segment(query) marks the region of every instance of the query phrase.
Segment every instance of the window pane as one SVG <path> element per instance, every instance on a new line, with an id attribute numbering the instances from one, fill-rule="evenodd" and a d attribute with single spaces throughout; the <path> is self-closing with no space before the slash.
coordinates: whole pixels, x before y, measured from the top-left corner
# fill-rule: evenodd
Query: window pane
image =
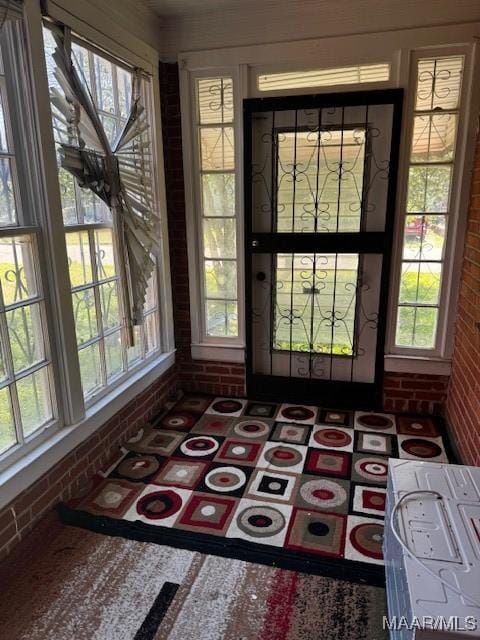
<path id="1" fill-rule="evenodd" d="M 34 297 L 38 294 L 34 262 L 33 245 L 33 237 L 24 235 L 26 236 L 6 237 L 0 238 L 0 281 L 5 305 L 11 304 Z"/>
<path id="2" fill-rule="evenodd" d="M 101 373 L 101 366 L 98 342 L 84 348 L 79 351 L 79 360 L 83 391 L 83 392 L 86 397 L 102 386 Z"/>
<path id="3" fill-rule="evenodd" d="M 131 98 L 131 87 L 132 81 L 131 74 L 125 70 L 117 66 L 116 71 L 117 75 L 118 97 L 120 116 L 121 118 L 126 119 L 129 113 Z"/>
<path id="4" fill-rule="evenodd" d="M 48 368 L 46 367 L 18 381 L 16 385 L 24 435 L 27 436 L 48 422 L 53 418 L 51 402 Z"/>
<path id="5" fill-rule="evenodd" d="M 204 171 L 219 170 L 234 170 L 234 137 L 233 128 L 229 127 L 221 128 L 201 128 L 200 133 L 201 159 L 201 167 Z"/>
<path id="6" fill-rule="evenodd" d="M 435 213 L 443 213 L 447 212 L 449 203 L 451 172 L 451 166 L 429 166 L 423 167 L 411 166 L 409 171 L 407 211 L 412 213 L 416 212 Z"/>
<path id="7" fill-rule="evenodd" d="M 17 225 L 17 214 L 10 161 L 8 158 L 0 158 L 0 226 Z"/>
<path id="8" fill-rule="evenodd" d="M 234 174 L 202 174 L 202 197 L 203 215 L 208 217 L 219 216 L 235 216 L 235 178 Z"/>
<path id="9" fill-rule="evenodd" d="M 237 306 L 236 302 L 221 301 L 211 300 L 207 300 L 206 304 L 207 326 L 207 333 L 209 336 L 228 337 L 236 336 L 238 332 L 238 319 Z"/>
<path id="10" fill-rule="evenodd" d="M 88 52 L 84 48 L 80 46 L 76 43 L 72 43 L 72 50 L 74 62 L 76 65 L 77 69 L 84 84 L 92 94 L 91 76 L 89 62 Z"/>
<path id="11" fill-rule="evenodd" d="M 7 375 L 5 365 L 5 359 L 2 341 L 1 336 L 0 337 L 0 382 L 2 382 L 7 379 Z"/>
<path id="12" fill-rule="evenodd" d="M 72 298 L 77 340 L 77 344 L 80 345 L 94 338 L 98 335 L 97 319 L 94 292 L 94 287 L 88 289 L 72 293 Z"/>
<path id="13" fill-rule="evenodd" d="M 107 380 L 109 381 L 120 374 L 123 370 L 122 347 L 121 332 L 119 331 L 105 337 L 104 344 L 105 342 L 105 352 L 106 364 Z"/>
<path id="14" fill-rule="evenodd" d="M 102 319 L 103 329 L 106 330 L 120 326 L 120 315 L 118 295 L 117 284 L 116 282 L 109 282 L 99 286 L 100 299 L 102 314 Z"/>
<path id="15" fill-rule="evenodd" d="M 198 101 L 199 118 L 201 124 L 228 123 L 233 121 L 233 83 L 231 78 L 215 78 L 211 79 L 202 79 L 197 81 Z"/>
<path id="16" fill-rule="evenodd" d="M 140 361 L 142 357 L 143 353 L 143 348 L 142 341 L 141 330 L 139 326 L 134 326 L 134 338 L 135 342 L 134 346 L 127 349 L 127 354 L 128 364 L 129 368 L 132 367 Z"/>
<path id="17" fill-rule="evenodd" d="M 107 205 L 96 195 L 91 190 L 77 187 L 79 215 L 79 222 L 88 223 L 94 223 L 111 222 L 111 212 Z"/>
<path id="18" fill-rule="evenodd" d="M 4 102 L 3 104 L 4 99 L 3 94 L 0 90 L 0 151 L 5 152 L 9 151 L 8 147 L 6 131 L 5 115 L 4 110 Z"/>
<path id="19" fill-rule="evenodd" d="M 411 263 L 403 263 L 400 287 L 399 303 L 406 303 L 437 304 L 439 300 L 440 287 L 442 268 L 442 263 L 416 262 Z"/>
<path id="20" fill-rule="evenodd" d="M 418 81 L 416 103 L 416 110 L 455 109 L 459 106 L 459 101 L 463 72 L 464 56 L 446 57 L 420 60 L 418 64 Z"/>
<path id="21" fill-rule="evenodd" d="M 400 306 L 398 310 L 397 329 L 396 344 L 399 346 L 423 348 L 429 349 L 434 347 L 438 314 L 438 309 L 429 307 L 404 307 Z"/>
<path id="22" fill-rule="evenodd" d="M 203 219 L 203 226 L 204 256 L 208 258 L 236 258 L 236 220 L 232 218 L 229 219 Z"/>
<path id="23" fill-rule="evenodd" d="M 72 232 L 66 233 L 66 242 L 71 286 L 74 287 L 83 285 L 92 282 L 93 278 L 90 249 L 89 238 L 88 232 Z"/>
<path id="24" fill-rule="evenodd" d="M 78 222 L 77 215 L 77 211 L 75 191 L 75 185 L 73 176 L 64 169 L 60 167 L 58 169 L 58 176 L 61 200 L 62 207 L 63 219 L 65 225 L 74 224 Z"/>
<path id="25" fill-rule="evenodd" d="M 113 88 L 112 65 L 109 61 L 97 55 L 93 54 L 95 76 L 97 97 L 97 104 L 99 109 L 111 113 L 115 113 L 115 102 Z"/>
<path id="26" fill-rule="evenodd" d="M 206 297 L 211 298 L 236 299 L 237 286 L 236 261 L 205 260 L 205 281 Z"/>
<path id="27" fill-rule="evenodd" d="M 45 359 L 43 339 L 43 332 L 39 304 L 35 304 L 23 307 L 20 307 L 6 313 L 9 337 L 15 374 Z"/>
<path id="28" fill-rule="evenodd" d="M 150 353 L 154 351 L 158 348 L 158 341 L 159 337 L 158 332 L 158 317 L 157 313 L 151 313 L 145 317 L 144 326 L 145 335 L 146 341 L 146 352 Z"/>
<path id="29" fill-rule="evenodd" d="M 17 441 L 13 419 L 11 406 L 9 389 L 7 388 L 0 389 L 0 453 L 14 445 Z"/>
<path id="30" fill-rule="evenodd" d="M 390 74 L 390 65 L 387 63 L 359 65 L 344 67 L 293 72 L 267 74 L 258 76 L 258 87 L 260 91 L 267 91 L 326 86 L 379 82 L 388 81 Z"/>
<path id="31" fill-rule="evenodd" d="M 146 313 L 157 307 L 157 302 L 156 279 L 156 273 L 154 269 L 148 283 L 144 307 L 144 313 Z"/>
<path id="32" fill-rule="evenodd" d="M 99 281 L 114 276 L 116 273 L 114 257 L 114 251 L 112 231 L 109 229 L 95 230 L 95 246 L 97 259 L 98 275 Z"/>
<path id="33" fill-rule="evenodd" d="M 404 234 L 403 255 L 403 259 L 441 260 L 443 256 L 446 228 L 446 216 L 442 215 L 429 215 L 425 216 L 407 215 Z"/>
<path id="34" fill-rule="evenodd" d="M 457 119 L 456 114 L 447 114 L 423 115 L 414 117 L 414 127 L 412 143 L 411 158 L 411 162 L 447 162 L 453 160 L 456 133 Z"/>

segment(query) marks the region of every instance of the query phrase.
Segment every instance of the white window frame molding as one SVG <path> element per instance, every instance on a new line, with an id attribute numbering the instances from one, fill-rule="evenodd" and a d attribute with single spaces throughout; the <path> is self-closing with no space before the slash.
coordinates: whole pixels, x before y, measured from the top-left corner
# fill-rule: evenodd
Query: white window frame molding
<path id="1" fill-rule="evenodd" d="M 410 361 L 412 371 L 419 373 L 431 373 L 446 374 L 450 372 L 453 348 L 454 326 L 457 307 L 458 293 L 468 212 L 468 203 L 475 145 L 468 143 L 475 139 L 476 119 L 480 105 L 479 94 L 480 85 L 475 70 L 479 62 L 478 44 L 474 42 L 464 45 L 441 45 L 437 47 L 418 48 L 405 55 L 405 72 L 409 72 L 408 88 L 403 118 L 397 195 L 394 245 L 392 253 L 392 268 L 389 304 L 389 318 L 386 345 L 386 370 L 401 366 L 401 359 Z M 439 305 L 439 315 L 434 349 L 400 347 L 395 345 L 395 339 L 402 258 L 411 143 L 413 128 L 413 112 L 417 77 L 416 66 L 419 59 L 433 57 L 464 55 L 464 64 L 457 132 L 448 219 Z"/>
<path id="2" fill-rule="evenodd" d="M 184 167 L 189 285 L 191 325 L 191 354 L 193 359 L 221 361 L 239 363 L 244 361 L 245 354 L 244 299 L 244 264 L 243 189 L 243 137 L 242 116 L 243 80 L 239 67 L 234 66 L 190 70 L 182 68 L 180 79 L 183 161 Z M 196 83 L 199 78 L 232 77 L 234 116 L 232 125 L 234 130 L 235 199 L 237 260 L 237 297 L 238 335 L 234 337 L 215 337 L 207 335 L 205 320 L 205 301 L 203 255 L 202 212 L 200 185 L 200 158 L 197 131 L 198 126 L 196 114 Z"/>
<path id="3" fill-rule="evenodd" d="M 81 37 L 92 42 L 101 49 L 133 66 L 141 67 L 151 75 L 153 115 L 152 136 L 154 148 L 154 170 L 161 224 L 160 251 L 157 262 L 158 305 L 160 321 L 159 350 L 131 370 L 131 375 L 121 379 L 97 397 L 95 403 L 88 403 L 83 397 L 78 360 L 61 202 L 51 116 L 47 74 L 43 48 L 42 17 L 38 0 L 24 0 L 24 21 L 31 74 L 33 113 L 40 152 L 36 152 L 39 175 L 43 181 L 41 208 L 43 212 L 42 231 L 39 240 L 47 257 L 41 266 L 46 295 L 47 315 L 51 332 L 52 365 L 55 371 L 56 393 L 59 420 L 39 430 L 21 446 L 12 447 L 0 457 L 0 484 L 3 504 L 5 482 L 10 482 L 19 475 L 12 485 L 22 490 L 46 471 L 55 463 L 48 450 L 59 441 L 69 443 L 60 449 L 60 459 L 103 424 L 128 402 L 163 374 L 175 363 L 175 353 L 168 238 L 158 67 L 159 53 L 118 26 L 110 25 L 112 38 L 91 26 L 86 18 L 86 5 L 79 4 L 77 17 L 72 1 L 65 0 L 68 11 L 54 2 L 48 4 L 51 17 L 66 23 Z M 33 459 L 42 471 L 36 478 L 27 467 Z M 95 22 L 96 13 L 91 11 L 88 18 Z M 55 313 L 49 312 L 50 305 Z"/>
<path id="4" fill-rule="evenodd" d="M 178 55 L 180 75 L 183 147 L 186 196 L 192 338 L 192 358 L 237 362 L 244 362 L 243 344 L 240 358 L 233 359 L 228 347 L 222 343 L 210 344 L 200 339 L 201 333 L 195 311 L 198 307 L 198 242 L 194 236 L 197 231 L 192 192 L 191 158 L 192 154 L 191 110 L 193 105 L 189 78 L 200 73 L 210 76 L 238 70 L 240 96 L 236 100 L 253 97 L 266 97 L 279 95 L 279 91 L 259 91 L 256 80 L 257 74 L 371 63 L 391 62 L 390 81 L 369 84 L 345 85 L 284 91 L 282 95 L 294 95 L 401 87 L 408 92 L 411 79 L 411 57 L 414 52 L 432 51 L 439 55 L 442 50 L 468 49 L 470 55 L 468 89 L 462 131 L 457 135 L 463 158 L 456 171 L 463 176 L 460 182 L 457 207 L 462 214 L 457 216 L 455 230 L 449 229 L 448 248 L 452 258 L 445 267 L 442 331 L 442 349 L 434 354 L 409 351 L 400 353 L 392 348 L 392 329 L 397 319 L 391 308 L 396 302 L 392 289 L 398 277 L 399 244 L 403 237 L 402 216 L 397 212 L 394 246 L 392 254 L 391 299 L 389 304 L 387 340 L 385 346 L 385 371 L 392 371 L 449 375 L 453 340 L 453 326 L 465 235 L 473 150 L 467 143 L 475 138 L 476 116 L 480 102 L 479 97 L 480 79 L 474 77 L 473 69 L 478 69 L 479 57 L 477 41 L 480 37 L 480 22 L 397 30 L 346 36 L 336 36 L 261 45 L 183 52 Z M 403 184 L 406 162 L 404 118 L 402 130 L 401 167 L 398 194 L 405 192 Z M 245 272 L 243 246 L 238 245 L 237 254 L 239 271 Z M 238 134 L 236 128 L 237 154 L 243 138 L 242 126 Z M 239 285 L 238 295 L 240 301 L 245 284 L 243 280 Z M 243 222 L 243 202 L 237 218 Z M 243 159 L 237 165 L 243 169 Z M 242 228 L 238 237 L 244 237 Z"/>

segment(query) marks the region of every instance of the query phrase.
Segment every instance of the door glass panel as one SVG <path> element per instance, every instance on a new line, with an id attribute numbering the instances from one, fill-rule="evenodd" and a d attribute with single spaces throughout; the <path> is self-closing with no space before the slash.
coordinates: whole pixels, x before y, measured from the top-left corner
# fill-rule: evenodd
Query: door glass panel
<path id="1" fill-rule="evenodd" d="M 316 353 L 332 353 L 336 355 L 353 355 L 354 348 L 356 296 L 359 264 L 359 256 L 355 254 L 280 254 L 276 256 L 273 348 L 277 350 L 296 351 Z"/>
<path id="2" fill-rule="evenodd" d="M 317 132 L 282 132 L 277 135 L 278 152 L 277 165 L 277 232 L 334 232 L 359 231 L 361 218 L 363 184 L 365 165 L 365 129 L 330 129 Z"/>

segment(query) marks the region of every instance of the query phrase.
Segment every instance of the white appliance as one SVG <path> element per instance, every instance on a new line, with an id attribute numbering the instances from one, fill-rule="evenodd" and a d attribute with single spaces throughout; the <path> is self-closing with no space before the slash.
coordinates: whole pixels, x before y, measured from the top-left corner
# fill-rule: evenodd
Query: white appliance
<path id="1" fill-rule="evenodd" d="M 455 640 L 480 638 L 480 468 L 445 464 L 390 459 L 387 492 L 384 545 L 390 637 L 395 640 Z"/>

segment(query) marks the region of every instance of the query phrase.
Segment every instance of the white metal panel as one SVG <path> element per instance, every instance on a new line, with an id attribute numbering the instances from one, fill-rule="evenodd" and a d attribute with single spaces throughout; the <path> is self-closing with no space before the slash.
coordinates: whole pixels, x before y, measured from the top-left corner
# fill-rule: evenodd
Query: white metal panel
<path id="1" fill-rule="evenodd" d="M 408 550 L 399 546 L 394 537 L 387 517 L 385 540 L 385 555 L 389 593 L 389 602 L 393 608 L 401 602 L 400 594 L 394 592 L 400 583 L 407 593 L 406 607 L 410 614 L 419 618 L 426 616 L 441 617 L 457 616 L 461 620 L 471 615 L 480 620 L 480 592 L 480 468 L 391 459 L 389 463 L 389 482 L 388 511 L 405 495 L 397 511 L 396 528 Z M 480 638 L 480 628 L 470 631 L 440 630 L 418 632 L 414 635 L 397 637 L 434 638 Z M 426 491 L 409 496 L 408 493 Z M 394 579 L 388 576 L 393 573 Z"/>

